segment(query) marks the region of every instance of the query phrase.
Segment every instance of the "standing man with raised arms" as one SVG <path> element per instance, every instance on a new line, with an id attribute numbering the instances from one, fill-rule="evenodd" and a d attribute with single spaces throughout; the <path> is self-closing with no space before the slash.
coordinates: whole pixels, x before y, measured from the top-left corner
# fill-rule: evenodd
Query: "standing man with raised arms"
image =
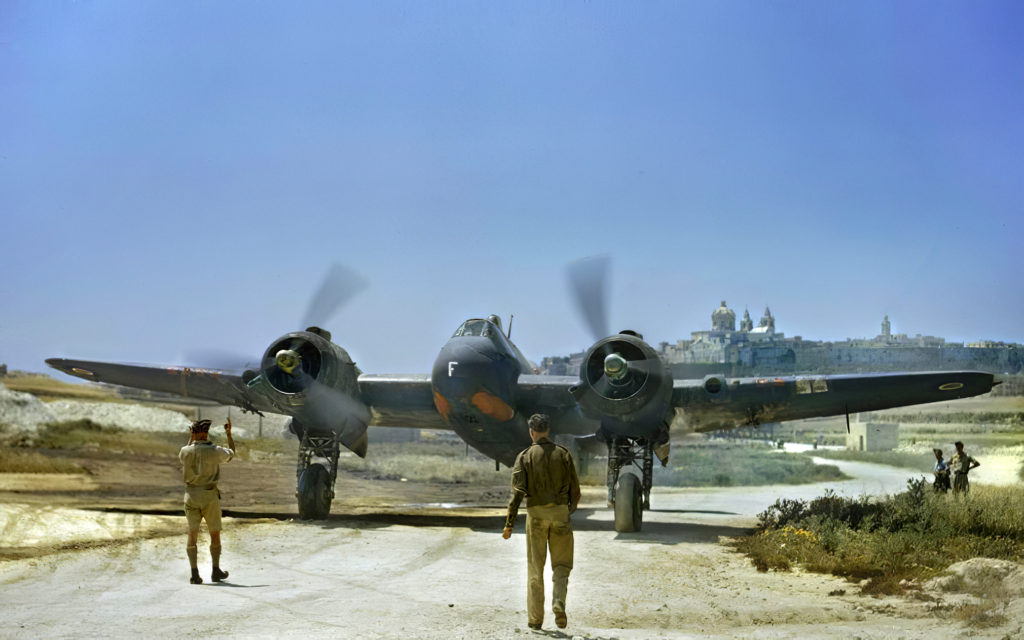
<path id="1" fill-rule="evenodd" d="M 527 501 L 526 531 L 528 564 L 528 626 L 532 629 L 541 629 L 544 615 L 544 565 L 550 549 L 553 576 L 552 605 L 557 627 L 564 628 L 568 625 L 565 607 L 569 574 L 573 566 L 574 542 L 570 516 L 576 509 L 581 496 L 580 485 L 572 458 L 567 449 L 549 440 L 550 418 L 544 414 L 534 414 L 528 421 L 529 431 L 533 444 L 518 455 L 512 471 L 512 496 L 510 500 L 503 538 L 508 539 L 511 535 L 521 501 L 525 497 Z"/>
<path id="2" fill-rule="evenodd" d="M 211 420 L 198 420 L 192 423 L 189 443 L 180 449 L 179 458 L 183 466 L 183 479 L 185 484 L 184 507 L 188 525 L 187 554 L 190 563 L 192 584 L 202 584 L 197 565 L 197 544 L 201 521 L 205 518 L 210 535 L 210 550 L 212 561 L 211 581 L 220 582 L 228 577 L 228 572 L 220 570 L 219 564 L 221 549 L 221 519 L 220 494 L 217 485 L 219 478 L 220 465 L 231 460 L 234 454 L 235 446 L 231 432 L 230 417 L 224 425 L 228 444 L 227 448 L 214 445 L 209 439 Z"/>

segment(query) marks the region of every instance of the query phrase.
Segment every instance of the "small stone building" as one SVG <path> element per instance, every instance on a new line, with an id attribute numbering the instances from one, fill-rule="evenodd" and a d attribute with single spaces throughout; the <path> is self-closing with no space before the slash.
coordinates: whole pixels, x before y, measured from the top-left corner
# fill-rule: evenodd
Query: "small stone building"
<path id="1" fill-rule="evenodd" d="M 846 446 L 847 450 L 864 451 L 887 451 L 895 449 L 898 443 L 898 423 L 851 423 Z"/>

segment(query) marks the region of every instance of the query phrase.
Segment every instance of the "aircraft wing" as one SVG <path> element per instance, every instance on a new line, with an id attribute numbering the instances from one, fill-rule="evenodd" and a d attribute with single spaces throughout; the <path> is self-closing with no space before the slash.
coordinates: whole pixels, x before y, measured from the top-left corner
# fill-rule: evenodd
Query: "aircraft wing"
<path id="1" fill-rule="evenodd" d="M 371 426 L 391 426 L 450 430 L 451 428 L 442 418 L 435 407 L 430 374 L 361 374 L 358 379 L 361 400 L 371 409 Z"/>
<path id="2" fill-rule="evenodd" d="M 578 436 L 592 436 L 596 430 L 595 421 L 585 418 L 574 396 L 568 390 L 579 383 L 578 376 L 521 375 L 517 381 L 518 410 L 528 415 L 534 413 L 545 413 L 552 417 L 552 429 L 554 433 Z"/>
<path id="3" fill-rule="evenodd" d="M 234 405 L 248 410 L 275 411 L 273 407 L 263 399 L 249 390 L 239 375 L 214 369 L 182 367 L 163 367 L 52 358 L 45 360 L 50 366 L 67 374 L 87 380 L 175 394 L 182 396 L 209 400 L 225 405 Z"/>
<path id="4" fill-rule="evenodd" d="M 709 382 L 710 378 L 702 380 L 677 380 L 674 384 L 672 401 L 676 411 L 675 424 L 681 423 L 691 430 L 709 431 L 757 424 L 854 413 L 975 396 L 987 392 L 996 384 L 993 374 L 974 371 L 952 371 L 947 372 L 853 374 L 727 379 L 717 379 L 721 386 Z"/>
<path id="5" fill-rule="evenodd" d="M 124 364 L 54 358 L 46 360 L 50 366 L 63 372 L 87 380 L 168 393 L 191 398 L 199 398 L 246 409 L 280 413 L 280 409 L 272 405 L 261 395 L 250 390 L 239 375 L 215 369 Z M 377 426 L 395 426 L 436 429 L 450 429 L 434 408 L 429 375 L 363 375 L 358 378 L 361 399 L 371 410 L 371 424 Z"/>
<path id="6" fill-rule="evenodd" d="M 529 375 L 521 375 L 518 380 L 517 391 L 522 406 L 530 406 L 533 412 L 556 414 L 577 406 L 576 400 L 569 392 L 570 387 L 579 383 L 579 378 L 575 376 Z"/>

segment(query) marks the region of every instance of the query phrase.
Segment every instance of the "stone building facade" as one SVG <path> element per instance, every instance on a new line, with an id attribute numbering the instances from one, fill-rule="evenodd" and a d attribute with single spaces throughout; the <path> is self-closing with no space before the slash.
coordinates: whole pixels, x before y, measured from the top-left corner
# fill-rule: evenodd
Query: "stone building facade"
<path id="1" fill-rule="evenodd" d="M 711 330 L 691 332 L 690 338 L 673 343 L 661 342 L 659 351 L 677 378 L 699 378 L 709 374 L 722 374 L 735 377 L 773 374 L 778 375 L 812 373 L 847 373 L 873 371 L 911 371 L 969 369 L 1008 374 L 1024 373 L 1024 345 L 990 341 L 967 343 L 951 343 L 940 337 L 892 333 L 888 315 L 883 317 L 880 334 L 872 338 L 828 342 L 789 338 L 776 330 L 775 318 L 767 306 L 756 327 L 746 309 L 737 331 L 735 312 L 723 302 L 711 313 Z M 558 375 L 579 375 L 583 352 L 568 356 L 544 358 L 541 372 Z"/>

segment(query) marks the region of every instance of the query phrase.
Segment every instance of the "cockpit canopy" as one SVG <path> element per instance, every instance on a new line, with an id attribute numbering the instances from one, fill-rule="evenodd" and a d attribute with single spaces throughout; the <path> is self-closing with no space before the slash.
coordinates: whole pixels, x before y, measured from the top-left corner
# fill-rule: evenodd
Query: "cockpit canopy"
<path id="1" fill-rule="evenodd" d="M 501 334 L 500 323 L 500 319 L 495 323 L 496 316 L 492 316 L 486 320 L 482 319 L 470 319 L 464 322 L 454 333 L 452 337 L 471 336 L 493 337 L 496 334 Z"/>

